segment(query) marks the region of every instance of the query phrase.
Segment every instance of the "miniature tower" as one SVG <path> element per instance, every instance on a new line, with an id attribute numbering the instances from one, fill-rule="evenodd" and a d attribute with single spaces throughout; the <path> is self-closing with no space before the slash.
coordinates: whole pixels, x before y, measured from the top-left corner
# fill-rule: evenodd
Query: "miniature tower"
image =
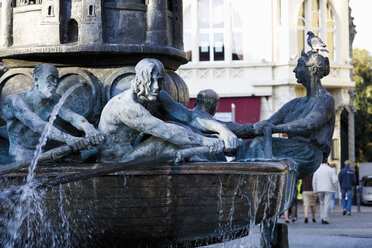
<path id="1" fill-rule="evenodd" d="M 159 59 L 167 70 L 164 87 L 173 97 L 177 101 L 188 104 L 188 89 L 183 80 L 174 72 L 182 64 L 188 62 L 183 49 L 182 24 L 182 0 L 114 0 L 110 1 L 96 0 L 3 0 L 0 10 L 0 58 L 9 70 L 0 79 L 0 98 L 26 90 L 33 86 L 32 75 L 32 70 L 37 64 L 46 63 L 55 65 L 60 71 L 61 83 L 57 92 L 61 93 L 73 83 L 82 82 L 91 86 L 91 92 L 83 93 L 87 98 L 83 105 L 71 104 L 71 108 L 80 113 L 84 113 L 85 117 L 94 116 L 93 123 L 99 117 L 100 109 L 91 106 L 101 106 L 113 96 L 127 87 L 133 75 L 133 69 L 136 63 L 142 59 L 147 57 Z"/>

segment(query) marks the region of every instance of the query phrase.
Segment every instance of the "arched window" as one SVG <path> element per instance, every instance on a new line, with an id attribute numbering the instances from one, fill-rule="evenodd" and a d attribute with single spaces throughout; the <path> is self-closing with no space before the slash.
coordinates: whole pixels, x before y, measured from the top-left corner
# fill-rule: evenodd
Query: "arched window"
<path id="1" fill-rule="evenodd" d="M 70 19 L 67 26 L 67 38 L 66 43 L 69 43 L 78 42 L 78 24 L 75 19 Z"/>
<path id="2" fill-rule="evenodd" d="M 306 28 L 305 9 L 305 3 L 302 3 L 300 8 L 299 13 L 297 20 L 297 38 L 298 50 L 298 54 L 302 54 L 301 53 L 305 48 L 305 32 Z"/>
<path id="3" fill-rule="evenodd" d="M 326 42 L 329 52 L 329 59 L 331 60 L 335 60 L 335 41 L 336 23 L 335 19 L 331 6 L 327 3 L 326 7 L 327 9 L 327 13 L 326 28 L 327 44 Z"/>
<path id="4" fill-rule="evenodd" d="M 298 54 L 301 54 L 301 50 L 307 51 L 311 49 L 307 44 L 307 34 L 306 36 L 307 31 L 312 31 L 316 35 L 320 37 L 326 44 L 329 51 L 329 56 L 330 60 L 335 60 L 335 43 L 336 21 L 334 16 L 334 12 L 331 6 L 327 0 L 305 0 L 301 5 L 298 13 L 297 22 L 297 36 Z"/>
<path id="5" fill-rule="evenodd" d="M 186 52 L 189 60 L 193 60 L 194 62 L 232 61 L 243 60 L 243 30 L 244 26 L 241 17 L 242 4 L 246 5 L 245 0 L 199 0 L 195 1 L 189 0 L 183 0 L 184 46 Z"/>
<path id="6" fill-rule="evenodd" d="M 319 1 L 321 0 L 312 0 L 311 5 L 311 16 L 312 20 L 311 23 L 311 29 L 315 35 L 319 36 L 320 28 L 320 10 Z"/>

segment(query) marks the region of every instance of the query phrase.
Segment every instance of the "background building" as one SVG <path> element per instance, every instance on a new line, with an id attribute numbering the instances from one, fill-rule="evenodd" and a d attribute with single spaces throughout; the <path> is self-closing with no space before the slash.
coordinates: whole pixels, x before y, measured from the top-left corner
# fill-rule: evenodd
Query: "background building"
<path id="1" fill-rule="evenodd" d="M 349 89 L 355 85 L 351 78 L 352 61 L 349 48 L 349 11 L 348 0 L 264 0 L 260 1 L 250 0 L 183 0 L 184 29 L 184 48 L 189 59 L 189 63 L 180 67 L 178 72 L 188 85 L 191 97 L 195 98 L 199 90 L 211 88 L 217 91 L 221 98 L 217 118 L 230 119 L 240 123 L 253 122 L 266 119 L 279 109 L 283 104 L 294 98 L 305 95 L 305 88 L 297 83 L 293 71 L 302 50 L 309 51 L 310 47 L 306 43 L 306 33 L 310 30 L 322 38 L 327 45 L 331 67 L 330 74 L 322 80 L 323 85 L 334 96 L 336 104 L 336 124 L 333 139 L 333 146 L 332 159 L 340 162 L 341 136 L 341 113 L 349 103 Z"/>

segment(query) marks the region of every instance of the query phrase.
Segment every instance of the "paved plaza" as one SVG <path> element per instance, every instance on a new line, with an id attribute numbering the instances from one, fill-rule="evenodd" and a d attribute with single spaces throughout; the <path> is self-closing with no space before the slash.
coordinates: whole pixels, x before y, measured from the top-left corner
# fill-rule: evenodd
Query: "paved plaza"
<path id="1" fill-rule="evenodd" d="M 320 248 L 372 248 L 372 206 L 361 206 L 361 212 L 357 213 L 357 206 L 352 206 L 352 216 L 342 216 L 342 206 L 336 202 L 336 209 L 331 213 L 329 225 L 325 224 L 321 224 L 319 214 L 319 204 L 318 202 L 316 217 L 317 222 L 313 223 L 311 220 L 311 213 L 309 212 L 309 224 L 304 224 L 304 214 L 303 207 L 300 200 L 298 207 L 298 217 L 295 223 L 291 221 L 288 225 L 289 245 L 290 248 L 311 248 L 315 247 Z M 284 223 L 284 215 L 279 219 L 279 223 Z"/>

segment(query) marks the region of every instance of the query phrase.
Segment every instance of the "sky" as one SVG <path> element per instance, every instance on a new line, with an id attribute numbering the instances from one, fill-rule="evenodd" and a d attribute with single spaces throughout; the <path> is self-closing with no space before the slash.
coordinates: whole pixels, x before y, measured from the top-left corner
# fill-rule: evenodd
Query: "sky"
<path id="1" fill-rule="evenodd" d="M 372 55 L 372 0 L 350 0 L 349 4 L 352 10 L 352 15 L 354 18 L 354 24 L 356 25 L 356 29 L 357 33 L 354 40 L 353 47 L 356 48 L 365 49 L 369 51 L 370 55 Z"/>

